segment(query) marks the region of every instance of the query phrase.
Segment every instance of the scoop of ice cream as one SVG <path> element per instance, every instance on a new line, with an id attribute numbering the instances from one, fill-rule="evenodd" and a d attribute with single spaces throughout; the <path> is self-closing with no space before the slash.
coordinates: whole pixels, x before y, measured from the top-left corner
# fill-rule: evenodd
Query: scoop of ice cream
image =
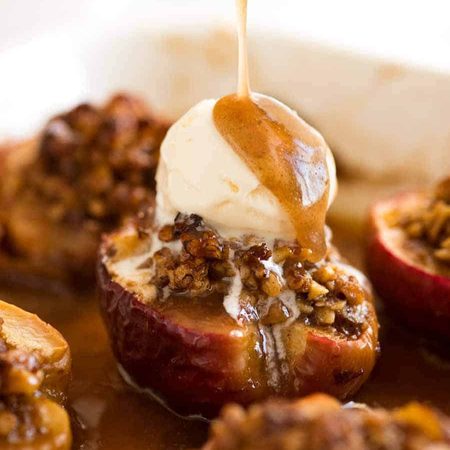
<path id="1" fill-rule="evenodd" d="M 256 176 L 219 133 L 214 123 L 213 112 L 216 100 L 212 99 L 202 101 L 191 109 L 171 127 L 161 147 L 161 153 L 157 176 L 157 219 L 160 224 L 172 222 L 177 212 L 194 213 L 202 216 L 204 220 L 226 237 L 234 237 L 250 234 L 268 238 L 295 239 L 295 231 L 286 213 L 275 196 L 260 182 Z M 331 151 L 327 148 L 327 163 L 330 181 L 329 206 L 335 198 L 337 187 L 335 163 Z M 298 118 L 297 113 L 283 105 L 289 113 Z M 311 132 L 322 137 L 311 126 Z M 268 100 L 279 103 L 274 99 L 267 97 Z"/>

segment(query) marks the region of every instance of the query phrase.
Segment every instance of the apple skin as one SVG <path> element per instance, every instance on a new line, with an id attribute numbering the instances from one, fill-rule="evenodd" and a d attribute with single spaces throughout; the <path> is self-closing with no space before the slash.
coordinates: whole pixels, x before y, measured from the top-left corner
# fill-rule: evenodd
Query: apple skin
<path id="1" fill-rule="evenodd" d="M 300 324 L 288 328 L 284 337 L 286 344 L 286 360 L 290 368 L 278 389 L 268 383 L 264 359 L 257 351 L 257 329 L 254 323 L 240 328 L 223 310 L 204 327 L 205 318 L 184 317 L 182 313 L 168 312 L 143 301 L 134 293 L 111 278 L 104 261 L 109 243 L 105 242 L 111 235 L 102 243 L 97 274 L 100 296 L 101 309 L 115 356 L 129 379 L 140 388 L 147 388 L 158 395 L 173 409 L 182 414 L 201 414 L 207 417 L 214 417 L 225 403 L 234 402 L 245 405 L 274 396 L 299 397 L 319 390 L 344 399 L 354 393 L 368 377 L 375 363 L 378 349 L 378 324 L 372 304 L 368 301 L 369 321 L 367 330 L 357 339 L 330 336 Z"/>
<path id="2" fill-rule="evenodd" d="M 413 207 L 422 203 L 425 198 L 423 193 L 413 192 L 400 194 L 390 199 L 375 204 L 370 213 L 369 220 L 369 240 L 367 250 L 367 267 L 369 276 L 377 292 L 385 303 L 389 307 L 410 326 L 441 337 L 450 338 L 450 278 L 433 272 L 417 264 L 409 258 L 399 245 L 389 237 L 389 228 L 385 221 L 385 215 L 392 211 Z"/>
<path id="3" fill-rule="evenodd" d="M 102 313 L 107 326 L 114 353 L 119 363 L 135 383 L 142 388 L 149 388 L 157 395 L 161 394 L 170 407 L 183 414 L 201 413 L 207 416 L 216 414 L 222 405 L 230 401 L 246 404 L 264 397 L 264 386 L 252 381 L 263 378 L 263 367 L 259 364 L 252 366 L 250 353 L 252 337 L 251 333 L 245 333 L 237 326 L 233 329 L 220 327 L 217 332 L 203 332 L 195 328 L 195 323 L 190 327 L 176 323 L 159 311 L 143 303 L 133 293 L 111 279 L 103 265 L 99 270 L 99 280 Z"/>

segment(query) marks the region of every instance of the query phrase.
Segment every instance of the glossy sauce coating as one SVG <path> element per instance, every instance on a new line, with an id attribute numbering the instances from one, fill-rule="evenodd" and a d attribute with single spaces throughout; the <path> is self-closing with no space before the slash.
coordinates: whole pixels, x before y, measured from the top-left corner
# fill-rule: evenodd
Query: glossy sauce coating
<path id="1" fill-rule="evenodd" d="M 214 109 L 214 119 L 216 126 L 222 135 L 262 183 L 266 187 L 274 194 L 288 215 L 295 230 L 297 239 L 302 246 L 312 251 L 310 260 L 315 262 L 321 259 L 326 253 L 325 228 L 325 218 L 328 204 L 329 180 L 326 162 L 326 149 L 319 137 L 311 133 L 307 124 L 293 116 L 281 105 L 261 96 L 241 97 L 237 95 L 230 95 L 219 100 Z"/>
<path id="2" fill-rule="evenodd" d="M 215 125 L 222 136 L 258 178 L 260 182 L 274 194 L 287 214 L 293 226 L 297 239 L 302 246 L 311 250 L 310 260 L 315 262 L 323 258 L 326 252 L 325 229 L 325 218 L 328 204 L 329 188 L 329 177 L 326 160 L 327 146 L 318 134 L 303 121 L 282 105 L 268 97 L 252 95 L 249 89 L 246 32 L 246 0 L 238 0 L 239 20 L 239 72 L 238 93 L 224 97 L 216 103 L 213 113 Z"/>

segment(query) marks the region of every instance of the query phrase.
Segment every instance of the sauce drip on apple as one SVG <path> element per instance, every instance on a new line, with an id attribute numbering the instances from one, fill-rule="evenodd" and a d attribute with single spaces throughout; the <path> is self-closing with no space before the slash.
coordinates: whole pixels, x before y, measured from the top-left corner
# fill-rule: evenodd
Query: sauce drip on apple
<path id="1" fill-rule="evenodd" d="M 322 139 L 302 120 L 291 112 L 281 104 L 264 96 L 252 95 L 249 84 L 246 23 L 247 15 L 247 0 L 236 0 L 238 8 L 239 68 L 238 93 L 222 97 L 216 104 L 213 112 L 215 125 L 222 136 L 259 179 L 261 183 L 273 193 L 286 212 L 294 228 L 298 242 L 311 251 L 309 259 L 313 262 L 320 261 L 326 254 L 325 218 L 328 205 L 329 187 L 329 177 L 326 160 L 327 148 Z"/>

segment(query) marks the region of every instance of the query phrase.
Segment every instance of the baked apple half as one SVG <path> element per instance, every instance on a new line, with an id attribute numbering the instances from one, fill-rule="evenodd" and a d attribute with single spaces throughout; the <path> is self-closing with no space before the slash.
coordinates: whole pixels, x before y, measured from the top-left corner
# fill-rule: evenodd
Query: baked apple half
<path id="1" fill-rule="evenodd" d="M 335 250 L 329 250 L 325 259 L 318 263 L 307 262 L 308 252 L 292 242 L 277 240 L 270 245 L 253 236 L 246 236 L 241 239 L 226 239 L 196 215 L 178 214 L 173 224 L 156 228 L 139 221 L 105 237 L 101 246 L 98 274 L 101 297 L 101 306 L 115 355 L 126 377 L 141 388 L 149 388 L 179 412 L 212 415 L 224 404 L 231 401 L 246 404 L 274 395 L 294 396 L 323 391 L 343 399 L 352 395 L 369 376 L 376 360 L 378 327 L 369 284 L 361 273 L 342 262 Z"/>
<path id="2" fill-rule="evenodd" d="M 82 279 L 93 278 L 96 255 L 101 233 L 119 226 L 129 215 L 133 215 L 143 206 L 152 205 L 154 194 L 154 177 L 159 155 L 159 146 L 167 128 L 166 124 L 155 117 L 141 100 L 125 95 L 117 95 L 100 107 L 84 103 L 70 111 L 52 118 L 36 138 L 28 142 L 6 146 L 0 150 L 0 267 L 3 279 L 16 274 L 26 274 L 81 283 Z"/>
<path id="3" fill-rule="evenodd" d="M 70 375 L 71 359 L 68 344 L 56 330 L 42 321 L 38 317 L 12 305 L 0 301 L 0 448 L 7 450 L 19 449 L 36 450 L 65 450 L 70 448 L 72 441 L 69 416 L 60 404 L 64 401 L 67 384 Z"/>
<path id="4" fill-rule="evenodd" d="M 440 183 L 433 191 L 404 193 L 375 204 L 370 215 L 370 226 L 367 262 L 370 277 L 377 291 L 383 299 L 406 323 L 431 333 L 450 338 L 450 177 Z"/>
<path id="5" fill-rule="evenodd" d="M 389 411 L 379 408 L 373 409 L 357 404 L 340 405 L 338 401 L 323 394 L 315 394 L 303 399 L 290 402 L 286 401 L 274 400 L 251 406 L 247 411 L 237 405 L 227 405 L 222 412 L 220 418 L 212 425 L 208 442 L 201 448 L 205 450 L 251 450 L 255 449 L 270 450 L 382 450 L 419 450 L 450 449 L 450 419 L 440 412 L 418 403 L 410 403 L 400 408 Z"/>

